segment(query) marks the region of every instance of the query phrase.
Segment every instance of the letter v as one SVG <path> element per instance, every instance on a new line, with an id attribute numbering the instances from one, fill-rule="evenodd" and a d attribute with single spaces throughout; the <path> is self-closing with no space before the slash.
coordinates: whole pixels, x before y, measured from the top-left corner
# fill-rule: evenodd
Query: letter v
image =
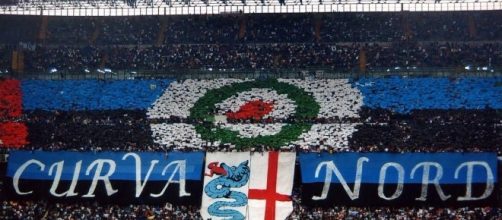
<path id="1" fill-rule="evenodd" d="M 141 194 L 153 170 L 154 166 L 158 163 L 159 163 L 159 160 L 152 160 L 150 164 L 150 166 L 145 177 L 144 181 L 142 183 L 141 174 L 141 158 L 135 153 L 128 153 L 123 156 L 122 160 L 124 160 L 131 156 L 134 158 L 135 162 L 136 188 L 136 192 L 135 197 L 138 198 Z"/>

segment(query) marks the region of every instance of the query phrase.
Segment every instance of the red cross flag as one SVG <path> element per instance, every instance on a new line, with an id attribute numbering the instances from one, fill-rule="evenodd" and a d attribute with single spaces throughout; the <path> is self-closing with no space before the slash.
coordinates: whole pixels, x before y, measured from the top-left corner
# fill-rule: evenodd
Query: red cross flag
<path id="1" fill-rule="evenodd" d="M 284 152 L 279 153 L 274 151 L 263 153 L 252 153 L 250 167 L 251 171 L 248 196 L 248 219 L 255 220 L 273 220 L 286 219 L 293 210 L 291 196 L 293 185 L 295 162 L 296 153 Z"/>

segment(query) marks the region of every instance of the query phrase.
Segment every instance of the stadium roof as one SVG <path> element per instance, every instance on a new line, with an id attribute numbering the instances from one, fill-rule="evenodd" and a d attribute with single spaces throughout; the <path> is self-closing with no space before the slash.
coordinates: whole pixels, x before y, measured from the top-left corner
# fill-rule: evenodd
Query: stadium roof
<path id="1" fill-rule="evenodd" d="M 445 11 L 471 11 L 494 10 L 502 10 L 502 0 L 5 0 L 0 3 L 0 14 L 25 15 L 74 16 L 130 16 L 153 15 L 182 15 L 205 14 L 246 13 L 289 13 L 334 12 L 399 12 L 403 11 L 418 12 Z"/>

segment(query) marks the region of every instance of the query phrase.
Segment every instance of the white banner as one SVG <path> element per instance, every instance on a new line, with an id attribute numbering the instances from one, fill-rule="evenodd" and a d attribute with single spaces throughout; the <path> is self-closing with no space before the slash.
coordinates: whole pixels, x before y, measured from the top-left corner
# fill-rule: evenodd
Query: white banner
<path id="1" fill-rule="evenodd" d="M 206 162 L 202 203 L 200 212 L 203 219 L 244 219 L 247 215 L 247 203 L 250 169 L 250 152 L 230 153 L 219 152 L 213 153 L 208 152 L 206 155 Z"/>

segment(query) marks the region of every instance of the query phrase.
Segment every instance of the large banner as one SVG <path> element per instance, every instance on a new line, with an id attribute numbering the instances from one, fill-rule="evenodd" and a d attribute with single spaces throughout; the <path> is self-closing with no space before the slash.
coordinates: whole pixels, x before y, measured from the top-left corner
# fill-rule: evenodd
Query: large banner
<path id="1" fill-rule="evenodd" d="M 72 152 L 12 151 L 10 153 L 7 171 L 6 192 L 12 198 L 23 198 L 36 199 L 41 198 L 55 200 L 98 200 L 103 202 L 124 203 L 157 203 L 168 202 L 176 204 L 191 204 L 196 205 L 200 204 L 202 183 L 201 179 L 204 156 L 203 152 L 183 153 L 142 153 L 108 152 L 95 153 L 91 152 Z"/>
<path id="2" fill-rule="evenodd" d="M 396 205 L 458 206 L 471 205 L 493 205 L 497 199 L 497 159 L 495 153 L 405 153 L 401 154 L 391 153 L 339 153 L 335 154 L 321 153 L 300 153 L 300 160 L 302 183 L 302 203 L 311 206 L 329 206 L 336 205 L 359 206 L 375 205 L 379 206 Z"/>

